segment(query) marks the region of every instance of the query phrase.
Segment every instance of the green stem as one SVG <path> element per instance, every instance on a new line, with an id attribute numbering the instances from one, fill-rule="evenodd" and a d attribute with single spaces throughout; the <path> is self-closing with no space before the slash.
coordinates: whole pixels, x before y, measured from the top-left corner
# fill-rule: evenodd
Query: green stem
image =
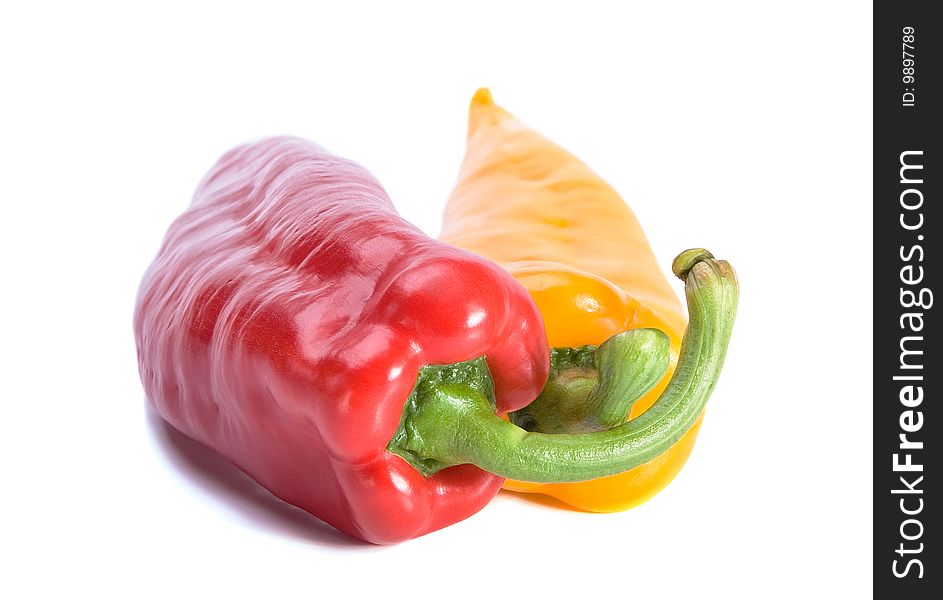
<path id="1" fill-rule="evenodd" d="M 404 411 L 402 425 L 388 447 L 428 474 L 447 466 L 470 463 L 498 475 L 525 481 L 544 482 L 580 481 L 619 473 L 646 463 L 672 446 L 694 425 L 709 398 L 721 370 L 736 311 L 738 288 L 735 273 L 727 262 L 713 259 L 705 250 L 687 251 L 674 260 L 673 271 L 684 280 L 690 320 L 681 348 L 678 364 L 669 384 L 654 405 L 637 418 L 608 430 L 573 434 L 550 434 L 529 432 L 495 415 L 490 384 L 483 359 L 446 367 L 430 367 L 422 373 Z M 456 370 L 465 375 L 476 373 L 470 380 L 455 376 Z M 483 368 L 488 384 L 480 383 Z"/>
<path id="2" fill-rule="evenodd" d="M 551 349 L 551 366 L 548 381 L 541 393 L 531 404 L 509 415 L 511 422 L 528 431 L 547 433 L 572 433 L 604 430 L 621 424 L 625 421 L 635 402 L 661 380 L 669 365 L 670 341 L 661 330 L 644 328 L 627 331 L 613 336 L 598 347 L 558 348 Z"/>

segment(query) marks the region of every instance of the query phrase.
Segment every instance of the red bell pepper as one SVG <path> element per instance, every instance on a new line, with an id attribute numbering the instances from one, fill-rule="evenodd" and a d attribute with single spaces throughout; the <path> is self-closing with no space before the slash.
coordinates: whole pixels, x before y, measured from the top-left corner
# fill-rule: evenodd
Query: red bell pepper
<path id="1" fill-rule="evenodd" d="M 541 482 L 585 480 L 621 472 L 649 461 L 681 438 L 701 413 L 721 367 L 736 305 L 736 280 L 728 264 L 701 250 L 681 253 L 673 269 L 685 281 L 691 319 L 674 376 L 658 400 L 644 415 L 614 428 L 571 434 L 527 432 L 498 415 L 522 408 L 538 396 L 548 377 L 550 354 L 540 316 L 528 293 L 506 271 L 483 259 L 429 238 L 399 217 L 379 183 L 363 168 L 300 139 L 276 138 L 238 148 L 225 155 L 200 184 L 190 207 L 174 222 L 141 285 L 134 321 L 140 372 L 148 398 L 158 413 L 180 431 L 220 452 L 277 496 L 314 514 L 347 533 L 373 543 L 391 543 L 421 535 L 470 516 L 496 495 L 504 477 Z M 647 391 L 668 365 L 668 343 L 663 333 L 636 329 L 614 336 L 593 351 L 600 380 L 593 393 L 609 406 L 614 398 L 631 401 Z"/>
<path id="2" fill-rule="evenodd" d="M 460 363 L 486 354 L 500 412 L 519 409 L 537 396 L 548 376 L 548 351 L 542 322 L 528 294 L 504 270 L 481 258 L 432 239 L 398 216 L 382 186 L 362 167 L 302 140 L 281 138 L 238 148 L 226 154 L 201 182 L 189 209 L 174 222 L 141 286 L 134 322 L 142 381 L 155 410 L 174 427 L 222 453 L 277 496 L 316 515 L 346 533 L 379 544 L 414 538 L 477 513 L 498 491 L 503 479 L 471 465 L 456 466 L 427 477 L 387 449 L 422 365 Z"/>

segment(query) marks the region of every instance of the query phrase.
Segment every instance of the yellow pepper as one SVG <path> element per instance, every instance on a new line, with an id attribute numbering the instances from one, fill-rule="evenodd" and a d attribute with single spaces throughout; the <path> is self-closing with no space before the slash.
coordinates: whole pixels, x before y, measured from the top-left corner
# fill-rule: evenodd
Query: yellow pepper
<path id="1" fill-rule="evenodd" d="M 656 328 L 668 335 L 670 356 L 667 371 L 656 385 L 632 405 L 628 420 L 649 409 L 662 392 L 675 368 L 686 320 L 680 301 L 660 269 L 636 217 L 620 196 L 585 164 L 555 144 L 530 129 L 494 103 L 488 89 L 480 89 L 472 99 L 466 153 L 457 182 L 445 210 L 441 239 L 503 264 L 531 294 L 544 319 L 551 347 L 572 347 L 601 344 L 615 334 L 637 328 Z M 662 489 L 677 475 L 691 453 L 703 415 L 679 441 L 651 461 L 621 474 L 577 483 L 535 483 L 507 480 L 505 488 L 513 491 L 546 494 L 577 508 L 597 512 L 619 511 L 642 504 Z"/>

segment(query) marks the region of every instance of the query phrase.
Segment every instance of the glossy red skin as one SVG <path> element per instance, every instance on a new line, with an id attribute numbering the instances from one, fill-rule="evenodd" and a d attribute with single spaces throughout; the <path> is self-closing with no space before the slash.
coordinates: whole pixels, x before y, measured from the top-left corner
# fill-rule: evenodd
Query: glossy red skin
<path id="1" fill-rule="evenodd" d="M 454 363 L 485 355 L 494 380 L 499 413 L 520 408 L 537 396 L 548 375 L 548 348 L 540 315 L 526 291 L 499 266 L 430 238 L 398 216 L 382 187 L 367 170 L 301 139 L 275 138 L 234 149 L 222 157 L 199 186 L 190 208 L 174 222 L 140 287 L 134 322 L 141 376 L 149 400 L 160 415 L 181 432 L 215 449 L 277 496 L 316 515 L 340 530 L 372 543 L 391 543 L 413 538 L 461 520 L 480 510 L 499 491 L 502 479 L 468 464 L 449 468 L 427 478 L 387 449 L 421 365 Z"/>

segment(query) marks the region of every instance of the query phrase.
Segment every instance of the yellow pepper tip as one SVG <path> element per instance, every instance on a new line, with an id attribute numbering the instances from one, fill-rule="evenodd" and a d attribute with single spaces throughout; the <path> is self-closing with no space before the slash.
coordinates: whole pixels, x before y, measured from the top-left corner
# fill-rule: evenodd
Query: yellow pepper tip
<path id="1" fill-rule="evenodd" d="M 487 87 L 483 87 L 478 89 L 473 97 L 471 104 L 472 107 L 479 105 L 492 105 L 494 104 L 491 92 Z"/>

